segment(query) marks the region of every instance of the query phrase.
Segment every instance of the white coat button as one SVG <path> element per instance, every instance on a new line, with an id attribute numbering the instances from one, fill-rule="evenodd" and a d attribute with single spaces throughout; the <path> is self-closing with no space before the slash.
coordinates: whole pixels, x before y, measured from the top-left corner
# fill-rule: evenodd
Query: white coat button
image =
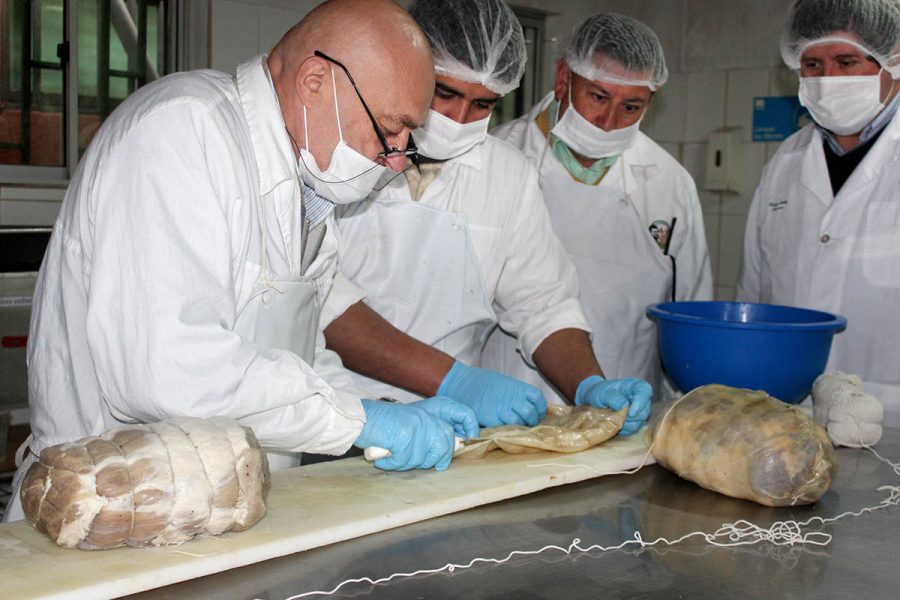
<path id="1" fill-rule="evenodd" d="M 820 237 L 820 241 L 823 243 L 827 243 L 830 241 L 830 237 L 828 234 L 824 234 Z"/>

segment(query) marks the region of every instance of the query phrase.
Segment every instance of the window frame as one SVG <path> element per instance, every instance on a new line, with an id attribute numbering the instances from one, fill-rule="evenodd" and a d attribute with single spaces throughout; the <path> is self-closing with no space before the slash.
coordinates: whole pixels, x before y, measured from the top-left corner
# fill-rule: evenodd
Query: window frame
<path id="1" fill-rule="evenodd" d="M 534 85 L 531 94 L 531 98 L 525 98 L 523 93 L 522 114 L 540 100 L 544 93 L 543 77 L 544 43 L 547 27 L 546 19 L 552 14 L 536 10 L 517 7 L 512 7 L 523 28 L 533 29 L 537 32 L 533 54 L 533 60 L 529 60 L 526 64 L 526 73 L 523 77 L 523 82 L 529 74 Z"/>
<path id="2" fill-rule="evenodd" d="M 57 188 L 67 186 L 78 164 L 78 0 L 63 0 L 64 37 L 62 41 L 67 55 L 63 68 L 63 166 L 47 166 L 0 164 L 0 185 L 25 185 Z M 207 66 L 208 62 L 208 4 L 203 0 L 168 0 L 171 4 L 165 17 L 166 37 L 170 41 L 165 53 L 166 73 L 182 70 Z"/>
<path id="3" fill-rule="evenodd" d="M 535 32 L 534 40 L 528 40 L 526 34 L 526 44 L 530 41 L 533 45 L 531 51 L 534 56 L 529 58 L 519 86 L 500 100 L 492 115 L 490 126 L 492 128 L 515 119 L 528 111 L 544 95 L 543 80 L 544 40 L 547 29 L 546 19 L 552 14 L 541 11 L 511 6 L 513 12 L 524 30 L 531 30 Z"/>

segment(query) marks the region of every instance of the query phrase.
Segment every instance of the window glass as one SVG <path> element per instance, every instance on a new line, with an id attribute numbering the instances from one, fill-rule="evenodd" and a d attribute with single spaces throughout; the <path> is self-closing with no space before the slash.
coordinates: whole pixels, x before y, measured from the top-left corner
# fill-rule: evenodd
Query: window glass
<path id="1" fill-rule="evenodd" d="M 79 42 L 78 74 L 79 78 L 79 95 L 78 108 L 79 118 L 78 135 L 79 157 L 86 148 L 101 123 L 126 97 L 140 87 L 166 74 L 166 16 L 169 3 L 164 0 L 123 1 L 119 0 L 79 0 L 78 30 Z"/>
<path id="2" fill-rule="evenodd" d="M 79 158 L 102 122 L 131 92 L 165 74 L 168 45 L 173 38 L 167 31 L 167 14 L 175 0 L 78 0 L 69 14 L 64 0 L 0 0 L 0 165 L 64 166 L 65 143 L 77 144 Z M 72 46 L 71 58 L 77 64 L 78 98 L 74 103 L 66 97 L 63 74 L 64 66 L 58 52 L 65 40 L 66 22 L 73 19 L 77 25 L 77 43 Z M 67 115 L 77 118 L 77 140 L 66 140 L 64 134 Z"/>
<path id="3" fill-rule="evenodd" d="M 0 162 L 10 164 L 25 164 L 47 166 L 61 166 L 63 162 L 63 139 L 62 98 L 63 80 L 61 63 L 57 55 L 57 45 L 64 41 L 63 0 L 0 0 L 1 37 L 0 42 L 0 139 Z"/>

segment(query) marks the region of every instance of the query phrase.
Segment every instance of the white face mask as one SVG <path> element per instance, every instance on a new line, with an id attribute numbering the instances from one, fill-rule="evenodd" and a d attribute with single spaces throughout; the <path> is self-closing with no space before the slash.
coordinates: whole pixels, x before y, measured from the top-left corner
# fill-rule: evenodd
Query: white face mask
<path id="1" fill-rule="evenodd" d="M 569 103 L 567 109 L 550 132 L 561 140 L 574 152 L 588 158 L 597 159 L 620 155 L 634 144 L 639 130 L 640 119 L 630 126 L 610 131 L 595 126 L 577 112 L 571 100 L 571 83 L 568 90 Z"/>
<path id="2" fill-rule="evenodd" d="M 880 100 L 881 75 L 868 76 L 801 77 L 798 97 L 801 104 L 808 109 L 813 119 L 822 127 L 838 135 L 850 135 L 857 134 L 871 122 L 885 106 Z"/>
<path id="3" fill-rule="evenodd" d="M 372 191 L 387 167 L 374 162 L 357 152 L 343 141 L 333 68 L 332 69 L 335 107 L 339 137 L 339 141 L 332 154 L 330 162 L 325 171 L 320 170 L 309 148 L 309 141 L 307 121 L 307 108 L 303 106 L 305 138 L 305 147 L 299 150 L 300 159 L 299 163 L 304 181 L 319 195 L 335 204 L 349 204 L 366 198 Z"/>
<path id="4" fill-rule="evenodd" d="M 432 109 L 429 112 L 428 117 L 423 126 L 414 130 L 412 136 L 420 154 L 429 158 L 443 160 L 454 158 L 463 154 L 486 139 L 490 116 L 478 121 L 462 124 Z"/>

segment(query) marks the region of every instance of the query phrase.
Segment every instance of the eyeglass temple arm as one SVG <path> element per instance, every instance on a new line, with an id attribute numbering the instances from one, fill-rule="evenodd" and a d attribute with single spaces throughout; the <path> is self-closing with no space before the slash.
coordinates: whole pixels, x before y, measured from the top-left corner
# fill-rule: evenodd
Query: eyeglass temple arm
<path id="1" fill-rule="evenodd" d="M 386 153 L 390 153 L 393 149 L 388 143 L 379 126 L 374 116 L 364 100 L 354 80 L 346 66 L 334 59 L 315 49 L 314 55 L 338 66 L 342 69 L 348 78 L 375 130 L 376 134 Z"/>

